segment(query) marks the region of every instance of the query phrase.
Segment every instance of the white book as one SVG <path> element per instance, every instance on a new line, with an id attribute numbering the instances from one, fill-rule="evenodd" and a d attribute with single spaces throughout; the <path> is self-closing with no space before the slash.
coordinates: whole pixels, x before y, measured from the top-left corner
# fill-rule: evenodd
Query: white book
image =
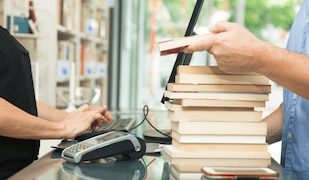
<path id="1" fill-rule="evenodd" d="M 265 101 L 253 101 L 235 100 L 228 100 L 210 99 L 182 99 L 178 101 L 181 101 L 179 105 L 180 105 L 183 107 L 265 107 Z M 177 106 L 179 104 L 173 104 L 173 106 Z"/>
<path id="2" fill-rule="evenodd" d="M 270 153 L 268 151 L 260 152 L 245 152 L 247 151 L 232 152 L 228 151 L 228 149 L 224 152 L 206 151 L 202 151 L 198 152 L 194 151 L 193 152 L 185 151 L 181 151 L 176 148 L 172 145 L 163 145 L 162 147 L 164 152 L 172 158 L 193 158 L 191 159 L 198 158 L 196 159 L 202 158 L 207 159 L 205 158 L 230 159 L 245 159 L 249 158 L 254 159 L 270 159 L 271 157 Z"/>
<path id="3" fill-rule="evenodd" d="M 197 134 L 180 134 L 175 131 L 172 130 L 172 132 L 171 136 L 176 140 L 181 143 L 231 143 L 250 144 L 258 144 L 265 143 L 266 141 L 266 136 L 264 135 L 215 135 L 207 134 L 209 135 Z"/>
<path id="4" fill-rule="evenodd" d="M 201 170 L 200 172 L 182 172 L 178 171 L 176 167 L 174 166 L 176 165 L 171 165 L 170 168 L 170 173 L 175 179 L 180 180 L 185 180 L 200 179 L 202 176 Z"/>
<path id="5" fill-rule="evenodd" d="M 165 91 L 164 94 L 164 96 L 169 98 L 172 99 L 211 99 L 230 100 L 238 100 L 257 101 L 268 101 L 269 99 L 269 94 L 261 93 L 231 93 L 233 92 L 228 93 L 208 92 L 185 92 Z"/>
<path id="6" fill-rule="evenodd" d="M 172 121 L 214 121 L 235 122 L 258 122 L 262 120 L 263 111 L 229 111 L 228 110 L 224 111 L 206 111 L 196 112 L 192 111 L 188 112 L 184 112 L 174 111 L 168 110 L 168 118 Z"/>
<path id="7" fill-rule="evenodd" d="M 201 134 L 220 135 L 262 135 L 266 136 L 267 132 L 267 123 L 265 122 L 219 122 L 203 121 L 205 122 L 197 121 L 181 121 L 177 122 L 171 122 L 171 128 L 175 131 L 182 135 L 186 134 L 197 135 Z"/>
<path id="8" fill-rule="evenodd" d="M 175 82 L 178 83 L 183 83 L 202 84 L 237 84 L 256 85 L 269 85 L 269 79 L 264 76 L 259 75 L 253 76 L 255 75 L 219 75 L 199 74 L 177 74 L 175 78 Z"/>

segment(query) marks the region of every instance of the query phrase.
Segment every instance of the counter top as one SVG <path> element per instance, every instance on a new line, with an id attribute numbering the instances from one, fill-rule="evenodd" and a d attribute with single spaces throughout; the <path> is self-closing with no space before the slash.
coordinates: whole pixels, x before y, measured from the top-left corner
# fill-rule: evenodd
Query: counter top
<path id="1" fill-rule="evenodd" d="M 190 173 L 182 178 L 173 176 L 170 172 L 170 165 L 163 155 L 159 152 L 155 153 L 147 154 L 138 160 L 117 160 L 114 158 L 99 159 L 94 161 L 89 161 L 77 164 L 71 164 L 66 162 L 61 156 L 61 150 L 53 150 L 48 153 L 37 160 L 11 177 L 10 179 L 17 180 L 24 179 L 22 180 L 29 179 L 44 180 L 49 179 L 54 180 L 69 179 L 73 180 L 86 179 L 110 179 L 117 180 L 128 179 L 140 180 L 144 179 L 151 180 L 156 180 L 160 179 L 164 180 L 175 179 L 188 179 L 188 175 L 190 180 L 195 179 L 201 179 L 203 173 Z M 281 166 L 273 159 L 271 159 L 271 164 L 269 167 L 280 173 L 279 179 L 291 179 Z M 149 120 L 157 121 L 162 120 L 157 124 L 163 127 L 167 127 L 168 121 L 162 117 L 166 118 L 166 114 L 159 113 L 159 114 L 154 115 L 154 113 L 150 115 L 157 118 Z M 131 113 L 131 111 L 128 116 L 132 116 L 134 114 L 134 119 L 135 117 L 139 123 L 144 118 L 142 113 Z M 141 126 L 140 128 L 136 129 L 134 133 L 140 135 L 149 127 Z M 151 146 L 155 149 L 154 144 L 159 148 L 159 144 L 153 143 L 146 143 L 147 148 Z"/>
<path id="2" fill-rule="evenodd" d="M 162 155 L 158 154 L 152 155 L 146 155 L 142 158 L 138 160 L 116 160 L 113 158 L 108 158 L 76 164 L 69 163 L 62 159 L 60 151 L 51 151 L 42 157 L 10 178 L 11 180 L 30 179 L 42 180 L 51 179 L 57 180 L 64 179 L 125 179 L 140 180 L 144 179 L 155 180 L 161 179 L 164 180 L 168 180 L 172 177 L 170 171 L 169 164 Z M 280 165 L 272 158 L 270 168 L 271 168 L 280 173 L 279 179 L 285 179 L 288 175 Z M 192 179 L 201 179 L 195 177 L 201 177 L 202 173 L 195 173 Z"/>

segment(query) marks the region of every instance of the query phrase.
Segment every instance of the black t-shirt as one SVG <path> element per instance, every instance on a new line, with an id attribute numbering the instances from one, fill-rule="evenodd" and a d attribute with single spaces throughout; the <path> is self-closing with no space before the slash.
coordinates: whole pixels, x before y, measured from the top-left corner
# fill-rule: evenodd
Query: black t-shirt
<path id="1" fill-rule="evenodd" d="M 28 51 L 12 36 L 10 35 L 8 31 L 0 26 L 0 97 L 6 100 L 21 109 L 30 114 L 37 116 L 37 110 L 34 91 L 31 70 L 31 65 Z M 37 159 L 40 143 L 38 140 L 31 140 L 17 139 L 0 136 L 0 179 L 5 179 L 17 172 Z"/>

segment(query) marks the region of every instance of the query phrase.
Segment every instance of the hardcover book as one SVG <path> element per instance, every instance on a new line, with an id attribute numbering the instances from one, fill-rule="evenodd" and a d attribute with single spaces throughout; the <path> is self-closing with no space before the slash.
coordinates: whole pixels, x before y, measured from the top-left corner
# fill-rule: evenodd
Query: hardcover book
<path id="1" fill-rule="evenodd" d="M 259 85 L 269 85 L 269 79 L 264 76 L 256 75 L 258 76 L 248 75 L 218 75 L 198 74 L 179 74 L 177 75 L 176 76 L 176 83 L 182 83 L 201 84 L 240 84 Z"/>
<path id="2" fill-rule="evenodd" d="M 227 122 L 258 122 L 262 120 L 262 111 L 234 111 L 230 110 L 222 111 L 209 111 L 193 112 L 195 111 L 188 112 L 172 111 L 168 110 L 168 117 L 172 122 L 175 121 L 200 121 Z"/>
<path id="3" fill-rule="evenodd" d="M 271 86 L 269 85 L 248 85 L 242 84 L 244 85 L 234 84 L 203 84 L 183 83 L 168 83 L 167 88 L 168 91 L 189 91 L 187 92 L 194 91 L 201 91 L 220 92 L 237 92 L 266 93 L 270 93 L 271 91 Z"/>
<path id="4" fill-rule="evenodd" d="M 171 99 L 213 99 L 232 100 L 238 100 L 257 101 L 268 101 L 269 99 L 269 94 L 263 93 L 240 93 L 234 92 L 234 93 L 214 92 L 200 91 L 196 92 L 192 91 L 192 92 L 170 91 L 165 91 L 164 93 L 165 97 L 167 97 Z"/>
<path id="5" fill-rule="evenodd" d="M 210 99 L 176 99 L 172 102 L 174 103 L 169 102 L 165 102 L 166 105 L 169 106 L 168 103 L 170 104 L 171 108 L 176 109 L 180 109 L 188 107 L 194 108 L 192 107 L 232 107 L 230 108 L 237 107 L 245 107 L 249 108 L 256 107 L 265 107 L 265 101 L 252 101 L 234 100 L 230 100 Z"/>
<path id="6" fill-rule="evenodd" d="M 228 152 L 230 151 L 222 152 L 187 152 L 181 151 L 177 149 L 171 145 L 163 145 L 163 154 L 166 158 L 172 164 L 199 164 L 202 166 L 215 166 L 238 167 L 267 167 L 271 162 L 271 157 L 269 152 L 245 152 L 247 151 L 239 152 Z"/>
<path id="7" fill-rule="evenodd" d="M 186 47 L 191 44 L 196 42 L 201 41 L 205 38 L 208 38 L 212 35 L 210 34 L 205 34 L 201 35 L 198 35 L 181 37 L 164 41 L 159 42 L 158 45 L 159 50 L 161 55 L 166 55 L 180 52 Z"/>
<path id="8" fill-rule="evenodd" d="M 228 151 L 233 152 L 243 152 L 241 151 L 250 152 L 266 152 L 268 148 L 268 144 L 266 143 L 253 144 L 235 143 L 181 143 L 179 142 L 175 139 L 172 140 L 172 145 L 177 149 L 181 151 L 187 151 L 192 152 L 205 151 L 224 152 Z"/>
<path id="9" fill-rule="evenodd" d="M 266 141 L 266 136 L 264 135 L 222 135 L 214 134 L 216 135 L 206 134 L 181 134 L 173 130 L 172 129 L 171 137 L 181 143 L 230 143 L 252 144 L 258 144 L 265 143 Z"/>
<path id="10" fill-rule="evenodd" d="M 262 121 L 260 122 L 222 122 L 200 121 L 180 121 L 176 122 L 172 121 L 171 126 L 172 130 L 182 135 L 183 134 L 192 134 L 190 135 L 199 134 L 224 135 L 262 135 L 266 136 L 267 132 L 267 123 Z"/>
<path id="11" fill-rule="evenodd" d="M 241 73 L 227 73 L 223 71 L 218 67 L 220 66 L 195 66 L 183 65 L 179 65 L 177 68 L 177 74 L 197 74 L 220 75 L 247 75 L 245 76 L 251 75 L 255 75 L 253 76 L 259 75 L 259 74 L 251 72 Z"/>

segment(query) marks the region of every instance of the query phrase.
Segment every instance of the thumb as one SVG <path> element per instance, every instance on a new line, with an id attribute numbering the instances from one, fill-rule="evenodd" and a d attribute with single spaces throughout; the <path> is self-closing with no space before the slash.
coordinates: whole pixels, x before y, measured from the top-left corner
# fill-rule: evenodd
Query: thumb
<path id="1" fill-rule="evenodd" d="M 232 23 L 224 21 L 222 21 L 218 22 L 215 26 L 209 28 L 209 31 L 213 33 L 219 33 L 228 31 L 231 27 L 232 25 Z"/>

